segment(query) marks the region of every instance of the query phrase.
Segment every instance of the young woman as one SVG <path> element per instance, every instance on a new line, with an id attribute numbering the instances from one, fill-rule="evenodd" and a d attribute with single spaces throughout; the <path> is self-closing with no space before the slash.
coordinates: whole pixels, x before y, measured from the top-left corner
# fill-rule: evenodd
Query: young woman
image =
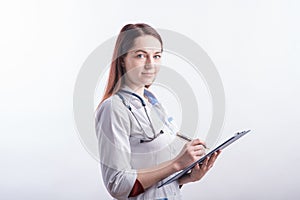
<path id="1" fill-rule="evenodd" d="M 161 200 L 173 200 L 181 199 L 180 189 L 183 184 L 200 180 L 213 165 L 219 153 L 216 153 L 204 161 L 201 165 L 197 165 L 192 169 L 191 173 L 163 187 L 157 188 L 160 183 L 171 175 L 183 169 L 198 159 L 205 154 L 205 143 L 199 139 L 195 139 L 181 146 L 181 151 L 178 153 L 178 143 L 175 141 L 181 139 L 172 133 L 173 124 L 169 119 L 164 109 L 155 96 L 149 89 L 159 71 L 163 47 L 162 39 L 155 29 L 146 24 L 128 24 L 122 28 L 117 39 L 115 47 L 108 80 L 104 96 L 96 111 L 96 129 L 98 140 L 103 181 L 109 193 L 116 199 L 138 199 Z"/>

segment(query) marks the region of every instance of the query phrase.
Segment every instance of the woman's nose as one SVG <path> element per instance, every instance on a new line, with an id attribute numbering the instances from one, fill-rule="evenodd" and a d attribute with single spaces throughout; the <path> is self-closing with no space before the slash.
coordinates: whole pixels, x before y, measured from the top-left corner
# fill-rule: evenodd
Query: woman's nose
<path id="1" fill-rule="evenodd" d="M 150 68 L 154 67 L 155 63 L 155 61 L 153 57 L 149 56 L 148 55 L 145 66 L 146 68 Z"/>
<path id="2" fill-rule="evenodd" d="M 147 56 L 147 61 L 146 59 L 147 64 L 153 64 L 154 62 L 154 58 L 151 56 Z"/>

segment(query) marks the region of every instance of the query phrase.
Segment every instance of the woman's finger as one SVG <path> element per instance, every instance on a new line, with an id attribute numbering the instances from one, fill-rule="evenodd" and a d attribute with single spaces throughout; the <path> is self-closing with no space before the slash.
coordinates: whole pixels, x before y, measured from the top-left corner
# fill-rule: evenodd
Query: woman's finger
<path id="1" fill-rule="evenodd" d="M 193 170 L 199 171 L 200 169 L 200 167 L 198 163 L 194 166 Z"/>
<path id="2" fill-rule="evenodd" d="M 208 164 L 209 168 L 211 168 L 214 164 L 215 161 L 220 153 L 216 152 L 210 157 Z"/>
<path id="3" fill-rule="evenodd" d="M 195 145 L 194 147 L 193 145 L 193 150 L 196 151 L 201 150 L 205 150 L 205 147 L 202 145 Z"/>
<path id="4" fill-rule="evenodd" d="M 199 151 L 194 151 L 194 155 L 198 157 L 199 158 L 203 156 L 204 154 L 205 156 L 205 150 L 197 150 Z"/>
<path id="5" fill-rule="evenodd" d="M 209 158 L 206 158 L 203 162 L 201 166 L 201 169 L 206 170 L 208 163 Z"/>
<path id="6" fill-rule="evenodd" d="M 193 146 L 198 145 L 203 145 L 205 148 L 206 146 L 205 142 L 199 139 L 195 139 L 191 141 L 191 145 Z"/>

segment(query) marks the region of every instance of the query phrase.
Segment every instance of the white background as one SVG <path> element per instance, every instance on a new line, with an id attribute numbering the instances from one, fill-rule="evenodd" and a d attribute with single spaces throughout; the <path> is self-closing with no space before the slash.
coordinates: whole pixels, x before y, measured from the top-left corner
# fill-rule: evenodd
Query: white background
<path id="1" fill-rule="evenodd" d="M 98 164 L 85 150 L 74 127 L 72 104 L 73 90 L 76 77 L 82 64 L 91 52 L 103 42 L 119 32 L 120 28 L 127 23 L 145 22 L 155 27 L 173 30 L 183 34 L 197 42 L 208 54 L 216 65 L 224 84 L 226 97 L 226 119 L 221 139 L 225 139 L 237 130 L 252 129 L 252 133 L 224 151 L 213 168 L 200 182 L 186 185 L 182 188 L 184 199 L 299 199 L 300 171 L 300 155 L 298 151 L 300 120 L 299 104 L 300 100 L 299 35 L 300 6 L 299 1 L 254 1 L 134 1 L 15 1 L 0 2 L 0 56 L 0 112 L 0 195 L 1 199 L 62 199 L 91 199 L 111 199 L 103 186 Z"/>

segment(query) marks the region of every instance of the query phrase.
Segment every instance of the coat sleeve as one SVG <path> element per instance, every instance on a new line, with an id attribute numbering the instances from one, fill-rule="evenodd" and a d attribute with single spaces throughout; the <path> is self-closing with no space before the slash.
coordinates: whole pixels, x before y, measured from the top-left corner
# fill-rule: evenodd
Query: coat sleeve
<path id="1" fill-rule="evenodd" d="M 102 104 L 96 111 L 96 132 L 98 140 L 98 145 L 102 176 L 105 185 L 108 191 L 114 198 L 121 199 L 127 199 L 131 191 L 137 177 L 137 171 L 131 168 L 131 152 L 129 140 L 130 132 L 130 121 L 129 114 L 125 107 L 118 99 L 111 97 L 102 103 Z"/>

